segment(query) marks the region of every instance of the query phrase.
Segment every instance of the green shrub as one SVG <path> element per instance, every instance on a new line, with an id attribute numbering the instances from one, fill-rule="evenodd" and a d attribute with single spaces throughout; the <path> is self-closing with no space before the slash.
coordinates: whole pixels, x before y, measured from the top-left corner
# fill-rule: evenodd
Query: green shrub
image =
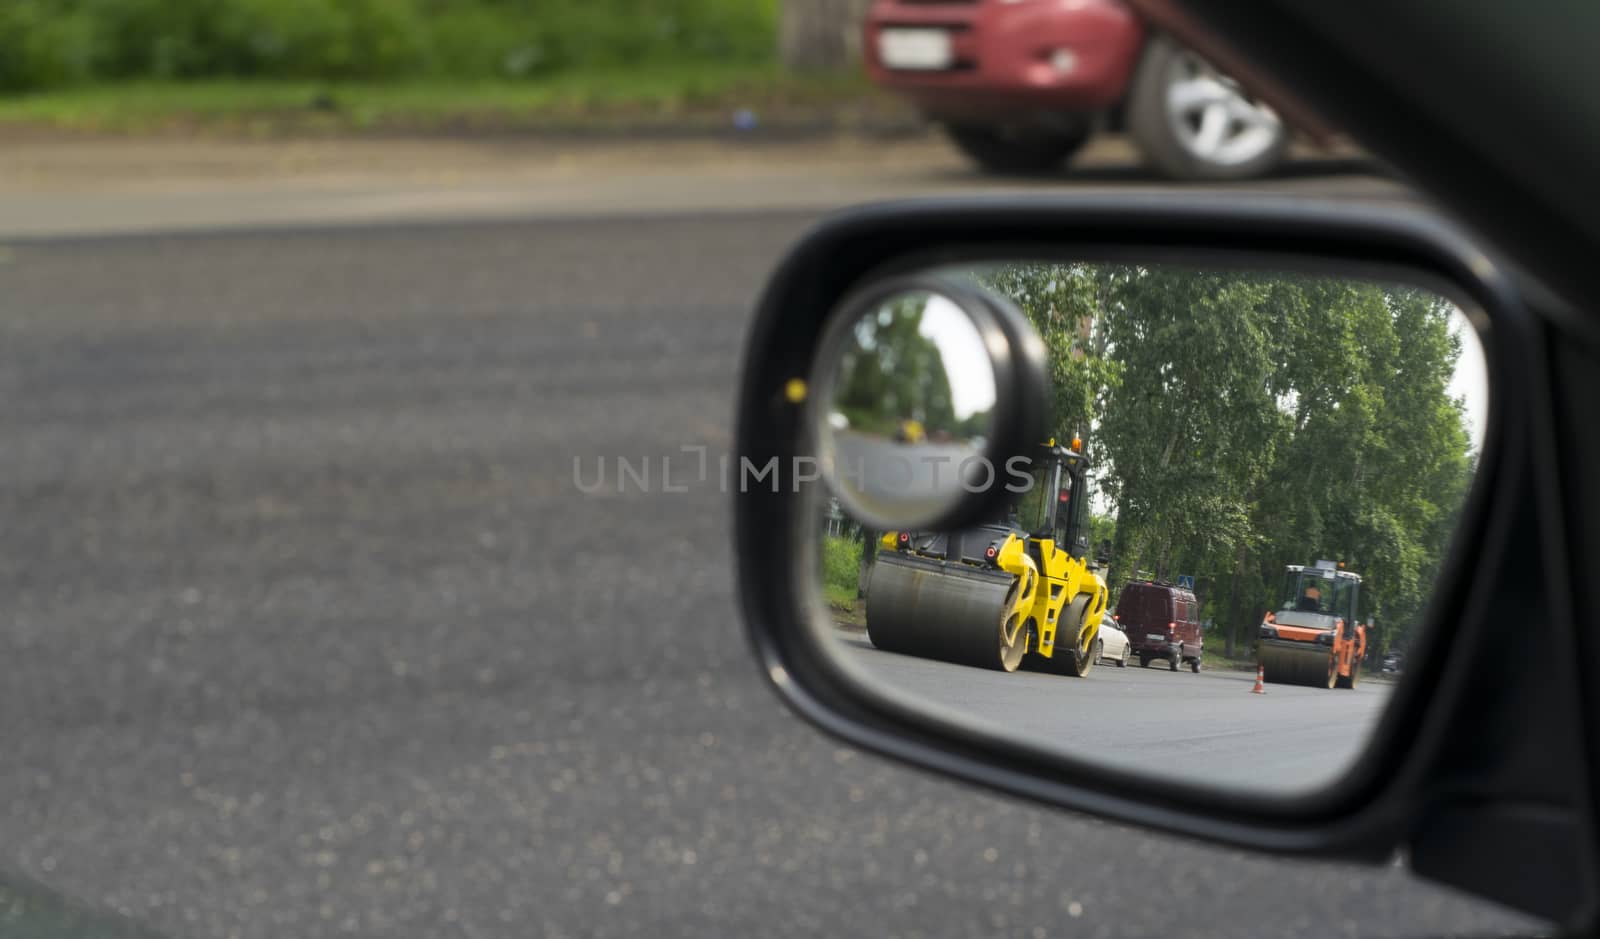
<path id="1" fill-rule="evenodd" d="M 427 64 L 428 35 L 414 0 L 105 0 L 83 0 L 83 6 L 99 29 L 106 52 L 101 77 L 177 78 L 214 77 L 337 78 L 378 78 L 415 73 Z"/>
<path id="2" fill-rule="evenodd" d="M 430 70 L 437 74 L 465 78 L 523 77 L 547 73 L 562 67 L 550 36 L 535 18 L 509 15 L 505 12 L 481 6 L 453 7 L 439 11 L 429 19 L 432 44 Z"/>
<path id="3" fill-rule="evenodd" d="M 316 0 L 228 0 L 217 5 L 215 32 L 220 59 L 215 68 L 220 74 L 285 78 L 383 78 L 418 73 L 427 67 L 429 56 L 429 32 L 412 0 L 340 0 L 339 4 Z"/>
<path id="4" fill-rule="evenodd" d="M 203 74 L 212 69 L 214 52 L 207 34 L 207 2 L 203 0 L 49 0 L 43 5 L 55 8 L 74 8 L 94 24 L 99 51 L 95 78 L 131 76 L 170 78 Z"/>
<path id="5" fill-rule="evenodd" d="M 180 79 L 194 78 L 379 79 L 422 77 L 480 78 L 534 76 L 564 69 L 685 61 L 760 62 L 772 59 L 775 48 L 777 0 L 339 0 L 0 0 L 0 89 L 39 89 L 86 81 L 125 78 Z"/>
<path id="6" fill-rule="evenodd" d="M 101 56 L 96 22 L 84 13 L 59 13 L 50 0 L 0 0 L 0 92 L 77 84 L 95 78 Z"/>
<path id="7" fill-rule="evenodd" d="M 862 546 L 861 541 L 829 535 L 824 537 L 822 547 L 822 560 L 824 589 L 829 601 L 841 604 L 853 603 L 858 594 L 859 568 Z"/>

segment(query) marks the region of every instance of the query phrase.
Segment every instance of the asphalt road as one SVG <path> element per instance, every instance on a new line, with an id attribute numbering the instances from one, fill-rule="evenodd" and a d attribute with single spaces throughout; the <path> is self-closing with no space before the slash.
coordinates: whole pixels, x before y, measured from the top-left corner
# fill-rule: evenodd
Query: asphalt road
<path id="1" fill-rule="evenodd" d="M 1194 675 L 1186 665 L 1174 675 L 1163 660 L 1141 669 L 1136 658 L 1127 669 L 1102 662 L 1081 681 L 1027 669 L 1010 674 L 877 650 L 861 632 L 838 630 L 839 643 L 880 688 L 906 694 L 987 724 L 997 736 L 1029 742 L 1114 768 L 1189 783 L 1227 786 L 1281 795 L 1310 790 L 1333 782 L 1359 755 L 1385 709 L 1392 684 L 1366 680 L 1350 691 L 1267 684 L 1265 696 L 1252 694 L 1255 672 L 1204 670 Z"/>
<path id="2" fill-rule="evenodd" d="M 1131 146 L 1119 136 L 1098 137 L 1056 177 L 1024 180 L 981 176 L 937 134 L 904 139 L 565 141 L 517 138 L 338 139 L 297 141 L 205 139 L 6 141 L 0 147 L 0 237 L 129 233 L 215 228 L 568 217 L 629 219 L 723 211 L 813 211 L 862 201 L 964 193 L 1019 193 L 1113 186 L 1156 193 L 1192 188 L 1151 177 L 1136 166 Z M 1316 153 L 1289 164 L 1272 177 L 1230 186 L 1238 194 L 1276 193 L 1354 201 L 1391 201 L 1409 197 L 1405 185 L 1373 175 L 1371 164 L 1343 153 Z"/>
<path id="3" fill-rule="evenodd" d="M 8 877 L 175 936 L 1004 935 L 1166 936 L 1499 935 L 1534 925 L 1388 868 L 1370 869 L 1262 858 L 1030 807 L 911 772 L 831 742 L 784 712 L 750 663 L 735 608 L 728 498 L 704 483 L 684 493 L 579 492 L 573 462 L 672 457 L 685 445 L 726 448 L 740 339 L 759 281 L 811 214 L 738 213 L 7 243 L 0 255 L 0 655 L 0 866 Z"/>

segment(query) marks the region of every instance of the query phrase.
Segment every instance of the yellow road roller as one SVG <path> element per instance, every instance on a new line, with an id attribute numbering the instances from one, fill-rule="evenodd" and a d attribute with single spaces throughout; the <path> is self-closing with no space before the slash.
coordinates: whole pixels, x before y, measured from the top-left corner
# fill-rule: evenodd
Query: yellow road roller
<path id="1" fill-rule="evenodd" d="M 1259 635 L 1259 661 L 1266 682 L 1334 688 L 1355 688 L 1359 677 L 1359 665 L 1366 648 L 1365 629 L 1357 619 L 1361 576 L 1345 570 L 1340 562 L 1319 559 L 1314 566 L 1287 565 L 1280 609 L 1265 613 Z"/>
<path id="2" fill-rule="evenodd" d="M 1028 660 L 1044 670 L 1081 677 L 1089 672 L 1098 657 L 1099 624 L 1109 596 L 1105 582 L 1086 562 L 1088 538 L 1084 535 L 1087 463 L 1077 439 L 1070 449 L 1051 440 L 1025 460 L 1014 460 L 998 470 L 996 485 L 1011 485 L 1021 492 L 1005 518 L 957 532 L 890 532 L 884 535 L 868 579 L 865 614 L 868 638 L 878 649 L 1010 672 Z"/>

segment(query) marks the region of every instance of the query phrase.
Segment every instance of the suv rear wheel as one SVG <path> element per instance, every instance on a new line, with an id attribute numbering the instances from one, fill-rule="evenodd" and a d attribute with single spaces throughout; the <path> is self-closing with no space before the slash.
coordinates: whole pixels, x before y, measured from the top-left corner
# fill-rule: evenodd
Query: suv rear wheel
<path id="1" fill-rule="evenodd" d="M 1157 36 L 1148 43 L 1129 91 L 1127 127 L 1149 164 L 1171 178 L 1190 180 L 1235 180 L 1260 176 L 1274 167 L 1281 159 L 1288 143 L 1288 130 L 1270 107 L 1249 97 L 1235 82 L 1223 75 L 1198 56 L 1165 36 Z"/>
<path id="2" fill-rule="evenodd" d="M 1084 145 L 1091 132 L 1086 121 L 1081 128 L 1044 128 L 1016 125 L 984 125 L 954 124 L 946 125 L 946 132 L 958 148 L 987 172 L 1007 175 L 1043 173 L 1056 169 Z"/>

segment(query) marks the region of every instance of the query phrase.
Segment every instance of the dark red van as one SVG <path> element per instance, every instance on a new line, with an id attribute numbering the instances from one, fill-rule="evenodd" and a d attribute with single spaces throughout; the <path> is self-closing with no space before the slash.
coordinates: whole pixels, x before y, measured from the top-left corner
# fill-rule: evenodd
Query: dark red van
<path id="1" fill-rule="evenodd" d="M 1134 581 L 1125 585 L 1116 605 L 1116 619 L 1131 643 L 1131 650 L 1144 668 L 1154 661 L 1166 661 L 1173 672 L 1183 664 L 1188 664 L 1196 674 L 1201 668 L 1202 640 L 1199 603 L 1191 589 L 1157 581 Z"/>

